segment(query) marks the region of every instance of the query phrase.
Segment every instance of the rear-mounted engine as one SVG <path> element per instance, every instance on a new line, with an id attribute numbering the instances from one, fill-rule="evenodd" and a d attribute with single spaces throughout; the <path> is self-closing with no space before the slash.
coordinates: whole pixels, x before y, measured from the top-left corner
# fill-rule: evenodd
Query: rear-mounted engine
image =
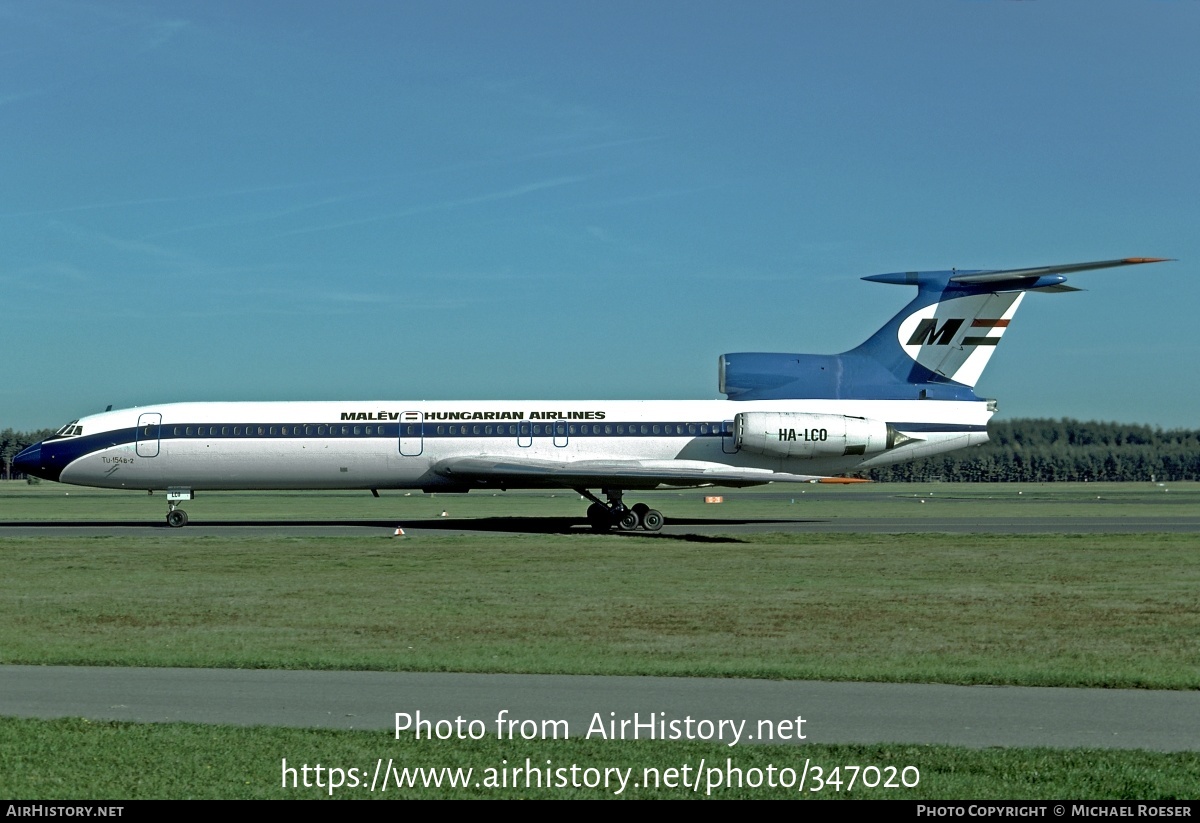
<path id="1" fill-rule="evenodd" d="M 868 455 L 886 451 L 913 440 L 882 421 L 850 416 L 804 413 L 747 412 L 735 414 L 735 435 L 739 448 L 752 453 L 781 457 L 800 458 L 837 457 L 852 455 Z"/>

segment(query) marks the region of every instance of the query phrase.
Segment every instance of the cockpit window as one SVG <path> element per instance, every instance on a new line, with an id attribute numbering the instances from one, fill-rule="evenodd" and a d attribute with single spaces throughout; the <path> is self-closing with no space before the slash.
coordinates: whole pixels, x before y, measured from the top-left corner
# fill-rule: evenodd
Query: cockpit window
<path id="1" fill-rule="evenodd" d="M 81 426 L 78 425 L 78 420 L 74 420 L 60 428 L 53 437 L 58 438 L 69 437 L 82 435 L 83 431 Z"/>

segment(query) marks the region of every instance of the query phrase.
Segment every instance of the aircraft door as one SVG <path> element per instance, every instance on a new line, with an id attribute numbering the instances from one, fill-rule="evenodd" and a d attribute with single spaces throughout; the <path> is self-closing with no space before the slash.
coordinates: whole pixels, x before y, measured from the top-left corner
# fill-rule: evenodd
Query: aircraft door
<path id="1" fill-rule="evenodd" d="M 721 425 L 722 445 L 723 452 L 727 454 L 736 454 L 739 450 L 735 434 L 735 428 L 734 421 L 723 421 Z"/>
<path id="2" fill-rule="evenodd" d="M 564 447 L 568 445 L 568 425 L 566 421 L 556 421 L 553 425 L 553 442 L 556 447 Z"/>
<path id="3" fill-rule="evenodd" d="M 527 421 L 521 421 L 517 423 L 518 433 L 518 447 L 528 447 L 532 446 L 532 438 L 533 434 L 532 429 L 533 424 Z"/>
<path id="4" fill-rule="evenodd" d="M 420 456 L 423 452 L 423 413 L 418 411 L 402 412 L 399 430 L 399 454 L 403 456 Z"/>
<path id="5" fill-rule="evenodd" d="M 143 413 L 139 415 L 135 444 L 135 451 L 138 457 L 155 457 L 159 454 L 160 446 L 161 423 L 162 417 L 160 413 Z"/>

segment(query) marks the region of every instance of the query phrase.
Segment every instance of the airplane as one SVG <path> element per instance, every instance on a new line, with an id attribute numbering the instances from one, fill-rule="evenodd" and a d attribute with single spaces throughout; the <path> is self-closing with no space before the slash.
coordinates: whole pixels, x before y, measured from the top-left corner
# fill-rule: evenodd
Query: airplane
<path id="1" fill-rule="evenodd" d="M 585 519 L 594 531 L 660 531 L 665 516 L 643 503 L 626 506 L 624 492 L 661 488 L 742 487 L 773 483 L 854 482 L 853 473 L 984 443 L 997 401 L 977 397 L 973 390 L 1027 292 L 1076 292 L 1065 276 L 1077 272 L 1165 261 L 1167 257 L 1123 259 L 1021 269 L 900 272 L 863 277 L 867 281 L 917 287 L 916 297 L 864 343 L 842 354 L 732 353 L 718 358 L 718 383 L 725 400 L 669 401 L 547 401 L 183 402 L 104 412 L 77 419 L 15 456 L 13 467 L 30 475 L 73 485 L 167 492 L 167 526 L 183 527 L 189 518 L 179 505 L 205 490 L 298 489 L 415 489 L 436 493 L 518 489 L 573 489 L 590 502 Z"/>

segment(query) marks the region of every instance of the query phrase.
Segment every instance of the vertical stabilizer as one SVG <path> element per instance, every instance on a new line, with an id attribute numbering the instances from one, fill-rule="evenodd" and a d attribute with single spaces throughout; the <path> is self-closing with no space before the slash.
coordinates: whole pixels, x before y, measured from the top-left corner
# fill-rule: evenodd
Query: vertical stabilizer
<path id="1" fill-rule="evenodd" d="M 901 322 L 898 329 L 898 341 L 906 354 L 921 367 L 945 379 L 970 387 L 974 387 L 1024 297 L 1024 292 L 980 294 L 948 299 L 931 305 L 910 315 Z"/>
<path id="2" fill-rule="evenodd" d="M 1011 270 L 904 272 L 863 277 L 872 282 L 917 286 L 919 292 L 911 302 L 861 346 L 839 355 L 748 353 L 722 355 L 720 363 L 720 387 L 732 400 L 821 398 L 978 400 L 973 391 L 1027 292 L 1066 292 L 1079 290 L 1066 284 L 1067 273 L 1161 261 L 1165 258 L 1126 258 L 1115 260 Z"/>

